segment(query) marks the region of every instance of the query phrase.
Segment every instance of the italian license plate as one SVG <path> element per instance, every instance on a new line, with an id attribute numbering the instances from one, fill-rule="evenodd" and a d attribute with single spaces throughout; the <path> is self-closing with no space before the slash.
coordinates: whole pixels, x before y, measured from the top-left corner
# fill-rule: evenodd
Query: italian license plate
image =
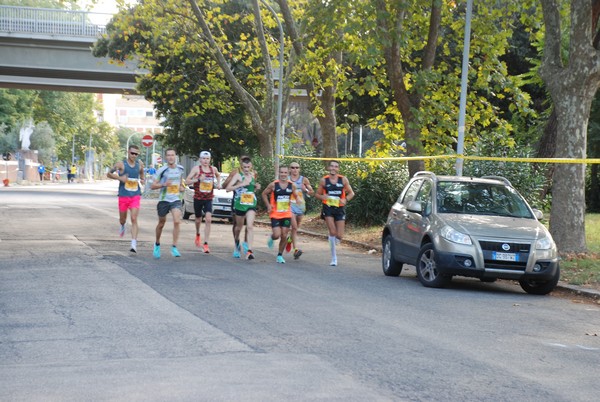
<path id="1" fill-rule="evenodd" d="M 231 207 L 224 207 L 226 206 L 222 207 L 222 210 L 225 211 L 231 211 Z"/>
<path id="2" fill-rule="evenodd" d="M 492 252 L 492 256 L 494 260 L 503 261 L 514 261 L 514 262 L 518 261 L 518 255 L 514 253 Z"/>

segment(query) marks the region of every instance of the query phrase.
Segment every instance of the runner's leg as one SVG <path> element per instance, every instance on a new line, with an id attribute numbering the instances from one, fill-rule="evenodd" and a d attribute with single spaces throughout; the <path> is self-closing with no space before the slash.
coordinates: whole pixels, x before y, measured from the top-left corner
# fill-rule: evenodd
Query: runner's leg
<path id="1" fill-rule="evenodd" d="M 246 214 L 246 220 L 247 238 L 246 242 L 247 242 L 249 251 L 250 250 L 252 250 L 253 239 L 254 237 L 254 233 L 253 229 L 256 211 L 254 210 L 249 210 Z"/>

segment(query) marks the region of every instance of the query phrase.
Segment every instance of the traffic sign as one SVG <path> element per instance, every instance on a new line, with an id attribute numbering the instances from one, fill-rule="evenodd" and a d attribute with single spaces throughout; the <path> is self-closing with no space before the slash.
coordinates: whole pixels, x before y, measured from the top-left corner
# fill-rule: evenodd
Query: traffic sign
<path id="1" fill-rule="evenodd" d="M 144 135 L 141 142 L 144 147 L 151 147 L 154 141 L 153 136 L 148 134 L 149 135 Z"/>

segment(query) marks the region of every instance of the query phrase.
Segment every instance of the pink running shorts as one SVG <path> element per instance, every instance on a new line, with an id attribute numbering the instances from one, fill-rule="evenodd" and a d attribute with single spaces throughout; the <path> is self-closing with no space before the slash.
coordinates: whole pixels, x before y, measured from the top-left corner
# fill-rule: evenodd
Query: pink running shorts
<path id="1" fill-rule="evenodd" d="M 122 212 L 126 211 L 130 209 L 139 209 L 140 205 L 141 195 L 136 195 L 134 196 L 122 196 L 118 197 L 119 203 L 119 211 Z"/>

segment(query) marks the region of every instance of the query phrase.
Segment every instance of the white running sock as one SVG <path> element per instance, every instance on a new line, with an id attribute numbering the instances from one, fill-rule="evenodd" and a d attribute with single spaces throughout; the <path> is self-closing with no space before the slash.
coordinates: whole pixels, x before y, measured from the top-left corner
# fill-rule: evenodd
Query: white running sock
<path id="1" fill-rule="evenodd" d="M 336 256 L 336 237 L 334 236 L 328 236 L 331 253 L 332 260 L 333 259 L 337 259 Z"/>

